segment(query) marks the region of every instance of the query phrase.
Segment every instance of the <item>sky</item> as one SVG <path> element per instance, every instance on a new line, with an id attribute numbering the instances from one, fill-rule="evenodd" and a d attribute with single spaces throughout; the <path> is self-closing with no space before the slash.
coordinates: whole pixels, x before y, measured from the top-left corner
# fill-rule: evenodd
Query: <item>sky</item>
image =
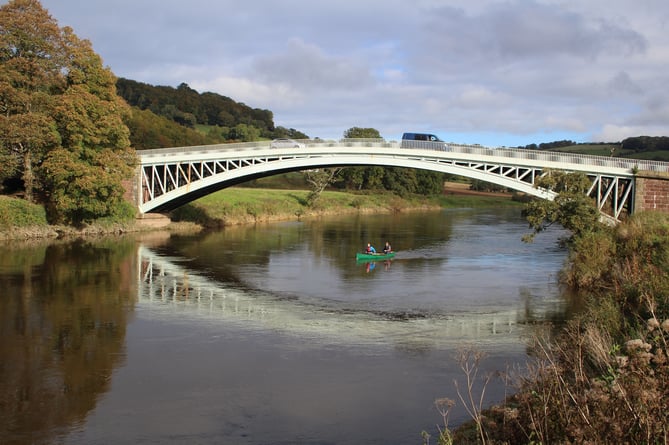
<path id="1" fill-rule="evenodd" d="M 90 40 L 94 49 L 116 76 L 154 85 L 177 86 L 183 82 L 199 92 L 215 92 L 255 108 L 272 110 L 276 125 L 299 130 L 312 138 L 339 139 L 350 127 L 376 128 L 386 140 L 398 140 L 404 131 L 432 133 L 449 142 L 490 146 L 516 146 L 567 139 L 579 142 L 617 142 L 632 136 L 669 136 L 669 2 L 665 0 L 151 0 L 41 0 L 43 6 L 61 26 L 71 26 L 78 37 Z"/>

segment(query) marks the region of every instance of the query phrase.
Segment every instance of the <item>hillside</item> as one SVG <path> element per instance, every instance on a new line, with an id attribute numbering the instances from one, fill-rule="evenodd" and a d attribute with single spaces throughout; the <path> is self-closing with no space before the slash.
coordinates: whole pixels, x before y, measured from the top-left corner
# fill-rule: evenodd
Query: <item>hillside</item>
<path id="1" fill-rule="evenodd" d="M 133 146 L 137 149 L 158 148 L 158 147 L 241 141 L 241 142 L 282 137 L 302 139 L 309 136 L 297 130 L 274 126 L 273 113 L 269 110 L 250 107 L 225 96 L 210 92 L 200 93 L 183 83 L 176 88 L 168 86 L 155 86 L 123 78 L 117 78 L 117 94 L 133 107 L 133 116 L 129 124 Z"/>
<path id="2" fill-rule="evenodd" d="M 669 161 L 669 137 L 661 136 L 640 136 L 626 138 L 622 142 L 596 143 L 576 143 L 572 141 L 556 141 L 548 143 L 532 144 L 520 148 L 536 150 L 546 150 L 591 155 L 604 156 L 665 161 Z"/>

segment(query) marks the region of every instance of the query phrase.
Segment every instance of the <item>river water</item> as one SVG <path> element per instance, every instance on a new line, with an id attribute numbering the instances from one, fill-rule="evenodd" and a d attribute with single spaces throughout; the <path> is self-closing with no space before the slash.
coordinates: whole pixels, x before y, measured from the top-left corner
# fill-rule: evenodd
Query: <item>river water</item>
<path id="1" fill-rule="evenodd" d="M 155 234 L 70 242 L 4 245 L 0 263 L 0 444 L 60 443 L 65 444 L 421 444 L 421 431 L 430 433 L 435 444 L 438 425 L 443 423 L 433 401 L 446 397 L 457 402 L 449 417 L 451 427 L 469 419 L 457 391 L 465 395 L 466 380 L 456 354 L 468 348 L 485 354 L 473 389 L 477 396 L 484 390 L 483 376 L 520 367 L 527 361 L 526 347 L 534 325 L 564 319 L 567 309 L 555 280 L 567 254 L 556 244 L 563 232 L 556 229 L 541 234 L 532 245 L 520 241 L 528 229 L 518 209 L 461 209 L 396 215 L 353 215 L 234 228 L 196 235 Z M 379 249 L 387 239 L 398 253 L 391 262 L 357 263 L 354 253 L 371 241 Z M 511 389 L 494 377 L 485 388 L 485 404 L 502 400 Z"/>

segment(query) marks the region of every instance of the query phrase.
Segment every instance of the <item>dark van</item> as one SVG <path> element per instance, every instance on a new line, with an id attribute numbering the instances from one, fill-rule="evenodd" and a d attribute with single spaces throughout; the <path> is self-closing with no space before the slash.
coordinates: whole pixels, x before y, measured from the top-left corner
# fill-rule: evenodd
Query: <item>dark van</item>
<path id="1" fill-rule="evenodd" d="M 418 133 L 404 133 L 402 137 L 401 148 L 433 148 L 446 149 L 447 147 L 445 143 L 434 134 Z"/>

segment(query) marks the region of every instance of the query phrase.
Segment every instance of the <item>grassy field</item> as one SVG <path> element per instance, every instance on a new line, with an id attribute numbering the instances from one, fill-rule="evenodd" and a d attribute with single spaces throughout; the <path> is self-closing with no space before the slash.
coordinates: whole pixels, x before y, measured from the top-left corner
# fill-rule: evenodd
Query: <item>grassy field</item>
<path id="1" fill-rule="evenodd" d="M 291 190 L 232 187 L 204 197 L 173 212 L 172 219 L 195 222 L 207 226 L 219 226 L 264 221 L 282 220 L 323 215 L 361 212 L 392 213 L 422 209 L 495 206 L 520 206 L 518 202 L 513 201 L 510 196 L 483 196 L 451 194 L 433 197 L 416 196 L 401 197 L 388 193 L 358 193 L 334 191 L 325 191 L 315 205 L 309 206 L 307 202 L 308 190 Z"/>
<path id="2" fill-rule="evenodd" d="M 554 149 L 554 151 L 601 156 L 611 156 L 611 152 L 614 147 L 613 156 L 617 157 L 648 160 L 652 160 L 669 161 L 669 151 L 637 152 L 630 150 L 621 150 L 616 144 L 578 144 Z"/>
<path id="3" fill-rule="evenodd" d="M 441 196 L 426 197 L 419 195 L 402 197 L 386 192 L 361 192 L 325 191 L 313 205 L 308 204 L 309 190 L 302 185 L 301 176 L 274 178 L 256 181 L 247 186 L 227 188 L 185 205 L 174 211 L 170 216 L 173 221 L 194 223 L 207 227 L 220 227 L 230 225 L 297 219 L 308 217 L 353 213 L 395 213 L 419 210 L 437 210 L 441 208 L 455 208 L 521 206 L 519 202 L 513 200 L 511 194 L 490 194 L 468 191 L 466 184 L 453 183 Z M 18 234 L 18 229 L 28 229 L 20 237 L 40 237 L 40 233 L 54 234 L 54 228 L 48 224 L 44 207 L 14 197 L 0 196 L 0 238 L 11 238 L 13 233 Z M 97 222 L 87 229 L 103 233 L 109 226 L 115 231 L 132 231 L 132 223 L 123 225 L 122 230 L 112 225 Z M 69 229 L 60 227 L 59 231 L 63 232 Z M 296 185 L 293 189 L 285 187 Z"/>

